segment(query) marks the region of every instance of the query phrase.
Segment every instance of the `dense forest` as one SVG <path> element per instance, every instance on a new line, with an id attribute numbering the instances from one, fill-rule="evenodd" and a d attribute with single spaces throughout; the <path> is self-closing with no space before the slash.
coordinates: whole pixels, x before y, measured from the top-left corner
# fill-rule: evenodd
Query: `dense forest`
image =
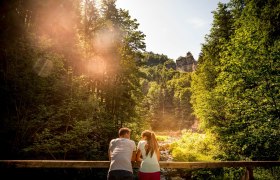
<path id="1" fill-rule="evenodd" d="M 43 1 L 31 0 L 1 0 L 0 5 L 0 108 L 1 112 L 0 131 L 0 159 L 68 159 L 91 160 L 107 160 L 108 141 L 117 136 L 118 129 L 125 126 L 133 129 L 132 139 L 138 139 L 142 130 L 151 129 L 157 132 L 169 130 L 178 131 L 184 130 L 185 134 L 182 139 L 174 144 L 172 152 L 175 160 L 193 161 L 199 160 L 280 160 L 280 51 L 280 0 L 230 0 L 228 4 L 219 3 L 213 14 L 212 30 L 206 36 L 194 71 L 187 72 L 178 70 L 175 60 L 169 58 L 165 55 L 146 51 L 145 34 L 138 29 L 139 23 L 124 9 L 118 9 L 115 4 L 117 0 L 102 0 L 99 6 L 94 0 L 47 0 Z M 187 158 L 185 142 L 193 137 L 189 133 L 195 122 L 199 122 L 199 126 L 195 129 L 195 133 L 206 134 L 208 138 L 203 142 L 205 158 Z"/>

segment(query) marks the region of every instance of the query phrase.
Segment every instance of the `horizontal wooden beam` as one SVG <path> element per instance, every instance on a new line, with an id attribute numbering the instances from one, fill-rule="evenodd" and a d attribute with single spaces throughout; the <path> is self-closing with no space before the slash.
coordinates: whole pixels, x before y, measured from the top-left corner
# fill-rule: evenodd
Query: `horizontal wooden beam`
<path id="1" fill-rule="evenodd" d="M 280 161 L 232 161 L 206 162 L 171 162 L 161 161 L 160 164 L 160 166 L 164 168 L 181 169 L 189 169 L 208 168 L 213 168 L 232 167 L 263 167 L 280 166 Z"/>
<path id="2" fill-rule="evenodd" d="M 109 161 L 90 161 L 72 160 L 0 160 L 0 168 L 4 167 L 13 168 L 13 167 L 16 168 L 108 168 L 110 163 Z"/>
<path id="3" fill-rule="evenodd" d="M 0 168 L 109 168 L 110 161 L 92 161 L 70 160 L 0 160 Z M 182 169 L 189 169 L 208 168 L 212 168 L 233 167 L 265 167 L 280 166 L 280 161 L 236 161 L 202 162 L 177 162 L 163 161 L 159 162 L 161 168 Z M 133 162 L 133 167 L 138 168 L 140 164 L 139 162 Z"/>

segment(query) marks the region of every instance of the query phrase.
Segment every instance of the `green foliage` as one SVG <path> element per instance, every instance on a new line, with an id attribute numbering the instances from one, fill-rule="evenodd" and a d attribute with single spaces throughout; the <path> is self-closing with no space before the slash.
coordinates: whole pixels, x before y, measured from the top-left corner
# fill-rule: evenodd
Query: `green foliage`
<path id="1" fill-rule="evenodd" d="M 174 67 L 174 65 L 176 66 L 174 62 L 165 55 L 161 54 L 160 56 L 160 54 L 156 54 L 152 52 L 145 52 L 147 53 L 143 53 L 143 57 L 144 56 L 141 62 L 142 64 L 142 65 L 150 67 L 166 64 L 170 64 L 171 67 Z"/>
<path id="2" fill-rule="evenodd" d="M 242 167 L 236 168 L 231 168 L 233 167 L 228 168 L 224 167 L 226 168 L 223 168 L 222 175 L 221 177 L 224 179 L 232 180 L 244 178 L 241 176 L 244 176 L 244 174 L 246 171 L 246 169 Z"/>
<path id="3" fill-rule="evenodd" d="M 267 168 L 257 167 L 259 168 L 255 168 L 253 174 L 254 172 L 254 179 L 259 180 L 265 179 L 270 180 L 275 180 L 280 178 L 280 171 L 279 167 L 273 167 Z"/>
<path id="4" fill-rule="evenodd" d="M 225 5 L 219 5 L 218 11 L 214 13 L 214 20 L 213 27 L 202 49 L 202 54 L 199 60 L 198 69 L 193 76 L 192 87 L 192 102 L 195 113 L 199 119 L 202 127 L 208 129 L 217 133 L 225 154 L 219 157 L 226 160 L 252 159 L 253 160 L 279 160 L 279 88 L 279 74 L 277 71 L 280 62 L 275 59 L 279 59 L 279 36 L 275 32 L 280 30 L 277 23 L 279 20 L 279 10 L 277 1 L 242 1 L 231 1 L 229 5 L 230 9 Z M 231 14 L 234 18 L 230 21 Z"/>
<path id="5" fill-rule="evenodd" d="M 220 96 L 226 104 L 224 104 L 225 117 L 224 124 L 218 128 L 225 142 L 231 142 L 233 146 L 238 146 L 242 148 L 237 151 L 230 151 L 239 155 L 241 159 L 248 158 L 255 160 L 279 160 L 279 147 L 280 143 L 279 134 L 279 117 L 279 97 L 279 82 L 276 71 L 279 62 L 273 60 L 279 56 L 276 49 L 280 41 L 276 39 L 271 39 L 269 32 L 263 25 L 267 21 L 257 16 L 266 17 L 266 7 L 270 7 L 271 3 L 264 3 L 260 10 L 256 3 L 250 2 L 245 8 L 239 22 L 242 26 L 236 30 L 235 34 L 223 55 L 221 70 L 222 72 L 217 80 L 218 84 L 216 91 L 217 96 Z M 260 15 L 255 16 L 256 11 L 260 11 Z"/>
<path id="6" fill-rule="evenodd" d="M 97 129 L 98 125 L 98 114 L 94 114 L 94 110 L 98 108 L 98 102 L 92 97 L 88 97 L 86 93 L 87 84 L 85 78 L 81 77 L 79 78 L 73 79 L 72 84 L 71 94 L 66 94 L 59 104 L 48 106 L 44 105 L 40 106 L 41 110 L 36 118 L 37 121 L 45 122 L 43 123 L 34 136 L 34 145 L 25 148 L 25 152 L 29 154 L 37 153 L 39 158 L 45 158 L 47 157 L 57 159 L 77 159 L 92 158 L 98 154 L 98 148 L 102 142 L 94 137 L 99 133 Z M 96 117 L 93 120 L 92 114 Z"/>
<path id="7" fill-rule="evenodd" d="M 173 101 L 175 110 L 174 113 L 175 113 L 175 117 L 178 121 L 177 125 L 178 125 L 180 129 L 189 128 L 193 125 L 195 120 L 195 116 L 193 114 L 193 110 L 191 102 L 191 98 L 192 94 L 190 88 L 192 80 L 191 75 L 191 73 L 180 73 L 175 76 L 167 83 L 167 87 L 172 90 L 174 94 Z"/>
<path id="8" fill-rule="evenodd" d="M 146 97 L 143 101 L 149 113 L 147 117 L 151 123 L 151 128 L 155 130 L 165 130 L 167 124 L 170 129 L 176 130 L 186 128 L 190 128 L 193 123 L 195 118 L 192 114 L 193 111 L 190 102 L 191 93 L 190 91 L 191 77 L 190 73 L 181 73 L 177 71 L 172 68 L 168 68 L 169 61 L 167 61 L 163 64 L 148 66 L 142 66 L 140 69 L 142 73 L 142 91 Z M 148 53 L 152 56 L 154 54 Z"/>
<path id="9" fill-rule="evenodd" d="M 213 12 L 214 16 L 213 25 L 211 29 L 210 34 L 205 37 L 206 43 L 202 47 L 202 51 L 200 56 L 198 60 L 198 67 L 196 71 L 192 77 L 191 90 L 192 94 L 191 99 L 195 115 L 200 119 L 200 128 L 208 128 L 207 125 L 211 126 L 211 123 L 216 121 L 216 119 L 220 119 L 224 117 L 222 111 L 224 102 L 221 101 L 213 92 L 217 84 L 216 80 L 220 72 L 219 66 L 221 53 L 224 51 L 224 47 L 227 43 L 230 37 L 233 32 L 233 25 L 231 13 L 228 8 L 226 4 L 219 3 L 216 11 Z"/>
<path id="10" fill-rule="evenodd" d="M 161 135 L 157 135 L 156 137 L 157 141 L 166 141 L 168 138 L 168 136 Z"/>
<path id="11" fill-rule="evenodd" d="M 120 126 L 126 126 L 136 129 L 140 126 L 143 111 L 140 106 L 139 100 L 142 96 L 139 80 L 139 74 L 136 59 L 141 56 L 141 52 L 145 49 L 144 34 L 137 29 L 139 25 L 135 19 L 131 19 L 128 11 L 117 9 L 114 1 L 104 1 L 102 9 L 98 11 L 93 0 L 81 1 L 77 0 L 65 1 L 54 1 L 50 0 L 42 2 L 13 0 L 12 3 L 1 2 L 5 11 L 1 11 L 1 28 L 1 36 L 9 38 L 2 38 L 1 45 L 0 84 L 1 115 L 2 119 L 0 128 L 1 136 L 0 141 L 6 147 L 1 149 L 1 154 L 7 158 L 29 158 L 34 159 L 38 158 L 71 159 L 107 159 L 107 148 L 109 140 L 117 136 L 117 131 Z M 98 42 L 109 37 L 113 40 L 104 51 L 98 46 Z M 101 73 L 100 68 L 98 73 L 92 70 L 103 63 L 106 63 L 106 69 Z"/>
<path id="12" fill-rule="evenodd" d="M 207 134 L 194 133 L 187 131 L 183 131 L 181 139 L 171 144 L 170 149 L 171 147 L 171 153 L 174 161 L 213 161 L 215 160 L 215 156 L 218 155 L 219 149 L 220 151 L 219 146 L 216 142 L 216 139 L 214 134 L 206 133 Z"/>

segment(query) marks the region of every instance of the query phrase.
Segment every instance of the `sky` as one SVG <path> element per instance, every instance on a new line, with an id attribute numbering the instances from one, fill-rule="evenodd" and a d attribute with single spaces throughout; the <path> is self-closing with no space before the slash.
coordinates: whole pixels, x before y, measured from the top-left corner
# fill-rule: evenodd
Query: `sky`
<path id="1" fill-rule="evenodd" d="M 181 56 L 185 56 L 189 50 L 193 56 L 197 61 L 201 48 L 201 44 L 205 42 L 205 35 L 210 33 L 211 26 L 213 19 L 212 11 L 216 10 L 218 2 L 226 3 L 230 0 L 117 0 L 116 4 L 117 8 L 128 10 L 132 18 L 136 19 L 139 24 L 139 30 L 145 34 L 146 51 L 151 51 L 158 54 L 163 54 L 174 60 Z"/>

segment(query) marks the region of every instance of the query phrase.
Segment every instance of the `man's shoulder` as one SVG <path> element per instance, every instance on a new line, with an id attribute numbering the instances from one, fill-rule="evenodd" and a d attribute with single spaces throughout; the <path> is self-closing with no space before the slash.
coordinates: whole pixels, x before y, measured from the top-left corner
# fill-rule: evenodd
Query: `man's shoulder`
<path id="1" fill-rule="evenodd" d="M 130 139 L 128 139 L 129 141 L 135 143 L 135 141 Z"/>
<path id="2" fill-rule="evenodd" d="M 130 139 L 126 139 L 127 143 L 134 144 L 135 144 L 135 141 Z"/>
<path id="3" fill-rule="evenodd" d="M 119 142 L 117 141 L 124 142 L 135 143 L 135 141 L 130 139 L 124 138 L 114 138 L 116 139 L 112 139 L 111 142 Z"/>
<path id="4" fill-rule="evenodd" d="M 117 140 L 117 138 L 113 139 L 112 138 L 110 142 L 113 142 Z"/>
<path id="5" fill-rule="evenodd" d="M 134 141 L 130 139 L 126 139 L 127 146 L 128 145 L 132 147 L 132 148 L 136 147 L 136 145 L 135 141 Z"/>

